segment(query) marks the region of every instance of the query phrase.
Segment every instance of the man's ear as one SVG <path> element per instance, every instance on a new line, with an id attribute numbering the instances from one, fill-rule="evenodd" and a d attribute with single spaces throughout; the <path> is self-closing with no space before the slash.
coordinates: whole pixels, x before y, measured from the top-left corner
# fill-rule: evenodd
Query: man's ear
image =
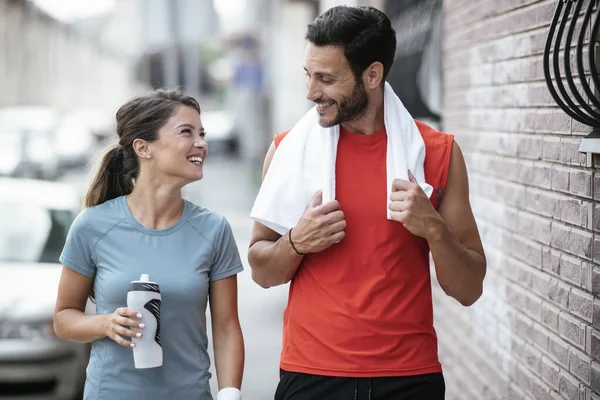
<path id="1" fill-rule="evenodd" d="M 363 73 L 363 81 L 367 89 L 374 89 L 380 86 L 384 79 L 384 68 L 382 62 L 375 62 L 368 66 Z"/>

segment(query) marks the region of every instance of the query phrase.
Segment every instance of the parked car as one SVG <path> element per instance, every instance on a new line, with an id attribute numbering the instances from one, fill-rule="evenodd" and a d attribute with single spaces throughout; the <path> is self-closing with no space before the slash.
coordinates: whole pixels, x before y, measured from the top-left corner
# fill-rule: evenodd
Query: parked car
<path id="1" fill-rule="evenodd" d="M 0 109 L 0 159 L 7 159 L 0 162 L 0 175 L 42 179 L 55 179 L 59 173 L 59 162 L 56 151 L 56 129 L 60 120 L 59 112 L 49 107 L 41 106 L 15 106 Z"/>
<path id="2" fill-rule="evenodd" d="M 100 144 L 113 135 L 117 136 L 113 127 L 113 123 L 111 115 L 100 110 L 88 109 L 78 109 L 65 114 L 62 118 L 57 130 L 56 137 L 56 145 L 60 166 L 62 170 L 86 166 L 90 160 L 90 155 L 96 152 Z"/>
<path id="3" fill-rule="evenodd" d="M 0 178 L 0 292 L 0 399 L 74 399 L 81 395 L 90 351 L 90 345 L 63 341 L 55 336 L 53 328 L 53 314 L 62 267 L 58 260 L 69 228 L 80 205 L 80 199 L 71 186 L 55 182 L 22 179 Z"/>
<path id="4" fill-rule="evenodd" d="M 237 155 L 239 151 L 239 138 L 235 129 L 235 125 L 233 117 L 227 112 L 222 110 L 206 110 L 202 109 L 201 118 L 202 124 L 207 133 L 206 137 L 209 147 L 209 152 L 214 154 L 219 153 L 223 153 L 231 155 Z"/>

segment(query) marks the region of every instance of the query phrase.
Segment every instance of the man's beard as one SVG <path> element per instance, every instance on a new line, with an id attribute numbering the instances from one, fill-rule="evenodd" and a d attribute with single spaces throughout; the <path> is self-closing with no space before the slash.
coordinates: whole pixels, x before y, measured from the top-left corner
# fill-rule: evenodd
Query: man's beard
<path id="1" fill-rule="evenodd" d="M 349 95 L 343 97 L 341 101 L 336 103 L 338 110 L 334 118 L 330 122 L 326 121 L 319 121 L 320 125 L 324 127 L 331 127 L 346 122 L 358 119 L 363 116 L 367 109 L 369 104 L 369 99 L 363 83 L 362 81 L 357 81 L 352 91 Z"/>

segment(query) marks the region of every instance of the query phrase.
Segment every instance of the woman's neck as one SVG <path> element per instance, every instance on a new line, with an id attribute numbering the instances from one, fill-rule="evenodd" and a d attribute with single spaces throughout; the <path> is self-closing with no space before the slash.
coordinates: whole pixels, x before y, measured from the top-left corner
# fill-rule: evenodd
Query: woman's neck
<path id="1" fill-rule="evenodd" d="M 179 186 L 175 186 L 167 184 L 161 184 L 155 181 L 144 179 L 142 178 L 137 181 L 132 192 L 126 198 L 129 209 L 136 220 L 145 227 L 151 229 L 165 229 L 175 224 L 180 218 L 183 211 L 184 201 L 182 197 L 182 188 Z"/>

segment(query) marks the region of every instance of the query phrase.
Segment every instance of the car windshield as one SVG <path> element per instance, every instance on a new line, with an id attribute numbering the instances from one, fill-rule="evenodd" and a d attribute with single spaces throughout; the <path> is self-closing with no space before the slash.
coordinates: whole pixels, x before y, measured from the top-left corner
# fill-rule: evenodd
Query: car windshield
<path id="1" fill-rule="evenodd" d="M 0 232 L 0 262 L 25 262 L 58 263 L 60 254 L 64 245 L 69 228 L 73 220 L 73 213 L 67 210 L 48 209 L 36 204 L 12 204 L 0 203 L 0 221 L 2 221 Z"/>

